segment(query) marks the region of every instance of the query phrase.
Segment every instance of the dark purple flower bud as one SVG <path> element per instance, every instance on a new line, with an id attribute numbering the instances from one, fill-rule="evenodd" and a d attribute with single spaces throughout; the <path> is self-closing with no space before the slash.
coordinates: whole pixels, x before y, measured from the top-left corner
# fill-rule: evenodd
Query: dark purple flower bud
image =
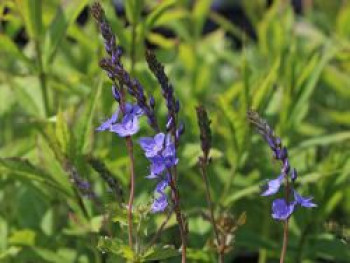
<path id="1" fill-rule="evenodd" d="M 150 96 L 149 103 L 152 109 L 153 108 L 154 110 L 155 106 L 155 100 L 153 96 Z"/>
<path id="2" fill-rule="evenodd" d="M 298 175 L 297 170 L 294 168 L 293 167 L 291 174 L 291 178 L 293 182 L 297 179 Z"/>
<path id="3" fill-rule="evenodd" d="M 265 138 L 265 139 L 269 145 L 271 149 L 272 148 L 274 150 L 276 149 L 276 145 L 273 138 L 268 135 L 264 136 Z"/>
<path id="4" fill-rule="evenodd" d="M 287 158 L 288 156 L 288 152 L 286 147 L 281 148 L 283 149 L 277 149 L 276 152 L 276 159 L 283 160 Z"/>
<path id="5" fill-rule="evenodd" d="M 117 102 L 120 102 L 120 94 L 116 86 L 114 85 L 112 85 L 112 93 L 114 97 Z"/>
<path id="6" fill-rule="evenodd" d="M 185 131 L 185 126 L 183 122 L 182 121 L 179 125 L 179 127 L 176 132 L 176 137 L 179 138 Z"/>
<path id="7" fill-rule="evenodd" d="M 180 104 L 179 100 L 176 100 L 175 105 L 175 112 L 178 113 L 180 109 Z"/>

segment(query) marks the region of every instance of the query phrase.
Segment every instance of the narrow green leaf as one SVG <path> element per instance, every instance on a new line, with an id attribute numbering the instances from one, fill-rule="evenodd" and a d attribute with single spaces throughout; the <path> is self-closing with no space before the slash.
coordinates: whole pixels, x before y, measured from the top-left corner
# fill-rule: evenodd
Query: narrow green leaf
<path id="1" fill-rule="evenodd" d="M 25 24 L 27 32 L 31 38 L 39 42 L 42 31 L 42 0 L 16 0 L 17 9 L 21 14 Z"/>
<path id="2" fill-rule="evenodd" d="M 90 96 L 87 107 L 80 119 L 81 119 L 78 125 L 76 135 L 76 147 L 77 153 L 82 153 L 86 150 L 89 143 L 89 140 L 88 140 L 92 130 L 93 130 L 92 125 L 92 120 L 94 113 L 95 108 L 102 89 L 103 83 L 102 79 L 98 79 L 97 87 L 95 88 Z"/>
<path id="3" fill-rule="evenodd" d="M 58 48 L 60 43 L 64 38 L 69 28 L 76 20 L 76 19 L 88 2 L 88 0 L 73 0 L 69 1 L 61 7 L 62 6 L 58 6 L 56 14 L 45 34 L 43 59 L 45 69 L 52 61 Z"/>
<path id="4" fill-rule="evenodd" d="M 152 29 L 157 22 L 158 18 L 159 20 L 161 16 L 166 15 L 166 11 L 168 10 L 175 5 L 176 1 L 174 0 L 165 0 L 167 1 L 162 1 L 147 17 L 145 22 L 146 32 L 147 34 L 147 31 Z"/>

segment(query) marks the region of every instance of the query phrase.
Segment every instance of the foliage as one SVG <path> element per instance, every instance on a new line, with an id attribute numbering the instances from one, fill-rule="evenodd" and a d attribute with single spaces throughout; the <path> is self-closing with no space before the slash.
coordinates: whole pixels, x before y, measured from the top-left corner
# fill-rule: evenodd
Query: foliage
<path id="1" fill-rule="evenodd" d="M 128 70 L 134 62 L 134 74 L 157 101 L 161 101 L 162 94 L 145 61 L 145 41 L 157 46 L 156 53 L 173 85 L 181 106 L 181 117 L 187 126 L 179 148 L 178 182 L 182 209 L 186 215 L 189 230 L 188 257 L 190 262 L 212 262 L 216 260 L 212 231 L 208 218 L 208 210 L 205 200 L 205 186 L 202 181 L 197 161 L 201 154 L 195 106 L 205 105 L 211 122 L 212 144 L 208 174 L 210 190 L 217 217 L 233 218 L 232 247 L 224 257 L 228 263 L 243 255 L 258 257 L 260 262 L 272 262 L 278 258 L 282 239 L 282 227 L 270 217 L 269 199 L 260 197 L 260 185 L 279 172 L 270 161 L 271 155 L 267 148 L 251 130 L 245 114 L 251 107 L 268 119 L 289 149 L 291 165 L 299 170 L 298 192 L 312 195 L 318 207 L 312 210 L 296 211 L 290 221 L 290 239 L 287 256 L 289 262 L 314 262 L 320 259 L 345 263 L 349 257 L 350 219 L 350 149 L 350 112 L 348 108 L 350 96 L 350 4 L 346 1 L 314 1 L 313 6 L 305 6 L 304 15 L 297 15 L 285 1 L 276 1 L 268 8 L 260 1 L 242 1 L 242 9 L 252 23 L 257 40 L 211 8 L 212 1 L 162 1 L 125 0 L 125 16 L 116 16 L 110 1 L 102 1 L 108 19 L 125 53 L 123 63 Z M 124 204 L 129 188 L 129 163 L 124 142 L 108 133 L 95 133 L 95 128 L 116 109 L 110 91 L 111 83 L 99 67 L 99 61 L 103 55 L 103 43 L 96 24 L 89 15 L 84 23 L 76 23 L 92 1 L 5 0 L 0 3 L 0 128 L 0 262 L 122 262 L 121 258 L 140 262 L 147 261 L 178 262 L 180 240 L 174 215 L 170 219 L 156 245 L 150 242 L 167 215 L 149 213 L 154 188 L 151 182 L 145 181 L 147 162 L 138 146 L 134 147 L 136 159 L 136 186 L 134 223 L 136 230 L 137 249 L 133 251 L 127 244 L 127 218 Z M 97 198 L 89 198 L 71 183 L 76 174 L 91 184 Z M 216 29 L 204 34 L 205 23 L 210 19 L 219 25 Z M 105 181 L 109 176 L 114 178 L 117 189 L 111 189 Z M 164 105 L 157 107 L 157 115 L 165 119 L 166 110 Z M 165 28 L 173 33 L 170 38 L 160 34 L 158 28 Z M 146 123 L 141 123 L 141 133 L 148 129 Z M 242 48 L 235 47 L 233 39 L 242 44 Z M 135 61 L 130 58 L 134 51 Z"/>

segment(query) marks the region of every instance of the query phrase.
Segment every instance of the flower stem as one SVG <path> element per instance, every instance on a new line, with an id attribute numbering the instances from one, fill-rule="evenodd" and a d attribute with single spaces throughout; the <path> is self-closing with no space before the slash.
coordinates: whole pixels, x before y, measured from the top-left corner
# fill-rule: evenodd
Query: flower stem
<path id="1" fill-rule="evenodd" d="M 280 263 L 284 263 L 286 253 L 287 249 L 288 241 L 288 224 L 289 218 L 287 218 L 284 222 L 283 240 L 283 243 L 280 258 Z M 287 173 L 284 173 L 285 183 L 286 184 L 285 195 L 286 202 L 288 203 L 289 196 L 290 186 Z"/>
<path id="2" fill-rule="evenodd" d="M 287 247 L 288 241 L 288 219 L 284 221 L 284 231 L 283 240 L 283 244 L 280 257 L 280 263 L 284 263 Z"/>
<path id="3" fill-rule="evenodd" d="M 212 202 L 210 193 L 209 184 L 207 173 L 207 165 L 208 159 L 207 161 L 207 156 L 202 156 L 204 157 L 200 158 L 199 163 L 201 171 L 202 178 L 205 183 L 205 190 L 206 198 L 210 213 L 210 219 L 217 242 L 218 250 L 218 262 L 223 263 L 224 261 L 224 254 L 221 245 L 220 237 L 217 229 L 214 214 L 214 207 Z"/>
<path id="4" fill-rule="evenodd" d="M 132 210 L 134 198 L 135 182 L 135 169 L 133 151 L 133 144 L 132 140 L 130 136 L 129 136 L 125 138 L 126 140 L 127 149 L 130 161 L 131 180 L 130 181 L 130 190 L 128 206 L 128 230 L 129 244 L 130 248 L 133 248 L 133 241 L 132 234 L 133 229 L 132 214 Z"/>
<path id="5" fill-rule="evenodd" d="M 186 231 L 183 217 L 181 212 L 180 203 L 180 197 L 175 181 L 177 171 L 176 170 L 176 165 L 173 170 L 172 177 L 171 175 L 170 185 L 172 192 L 172 201 L 173 201 L 176 218 L 177 221 L 179 226 L 180 235 L 182 243 L 182 263 L 186 263 L 186 250 L 187 246 L 186 237 Z"/>
<path id="6" fill-rule="evenodd" d="M 146 250 L 151 247 L 151 246 L 155 244 L 156 240 L 157 241 L 166 225 L 169 221 L 174 211 L 174 207 L 172 207 L 168 212 L 168 213 L 164 221 L 163 221 L 161 225 L 152 239 L 149 243 L 149 244 Z"/>

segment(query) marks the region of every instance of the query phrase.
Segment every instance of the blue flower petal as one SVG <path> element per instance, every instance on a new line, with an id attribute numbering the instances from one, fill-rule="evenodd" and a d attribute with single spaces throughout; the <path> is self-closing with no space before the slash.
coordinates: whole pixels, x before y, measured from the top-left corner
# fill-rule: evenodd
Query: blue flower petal
<path id="1" fill-rule="evenodd" d="M 261 196 L 269 196 L 274 194 L 278 192 L 283 181 L 284 176 L 282 175 L 281 174 L 278 178 L 271 180 L 270 179 L 267 183 L 267 185 L 263 186 L 266 188 L 262 194 L 261 192 Z"/>
<path id="2" fill-rule="evenodd" d="M 111 126 L 115 123 L 116 123 L 117 120 L 119 115 L 119 108 L 118 108 L 109 119 L 108 119 L 104 122 L 97 128 L 95 129 L 98 131 L 104 131 L 110 129 Z"/>
<path id="3" fill-rule="evenodd" d="M 288 204 L 287 203 L 285 199 L 275 199 L 272 204 L 272 217 L 277 220 L 285 220 L 289 218 L 293 212 L 296 204 L 295 202 Z"/>
<path id="4" fill-rule="evenodd" d="M 154 213 L 161 212 L 165 210 L 168 205 L 168 203 L 167 198 L 165 194 L 162 194 L 161 196 L 155 199 L 151 207 L 151 211 Z"/>
<path id="5" fill-rule="evenodd" d="M 317 207 L 317 205 L 316 204 L 312 202 L 313 197 L 303 197 L 300 195 L 294 190 L 294 198 L 296 203 L 303 207 L 311 208 L 313 207 Z"/>

